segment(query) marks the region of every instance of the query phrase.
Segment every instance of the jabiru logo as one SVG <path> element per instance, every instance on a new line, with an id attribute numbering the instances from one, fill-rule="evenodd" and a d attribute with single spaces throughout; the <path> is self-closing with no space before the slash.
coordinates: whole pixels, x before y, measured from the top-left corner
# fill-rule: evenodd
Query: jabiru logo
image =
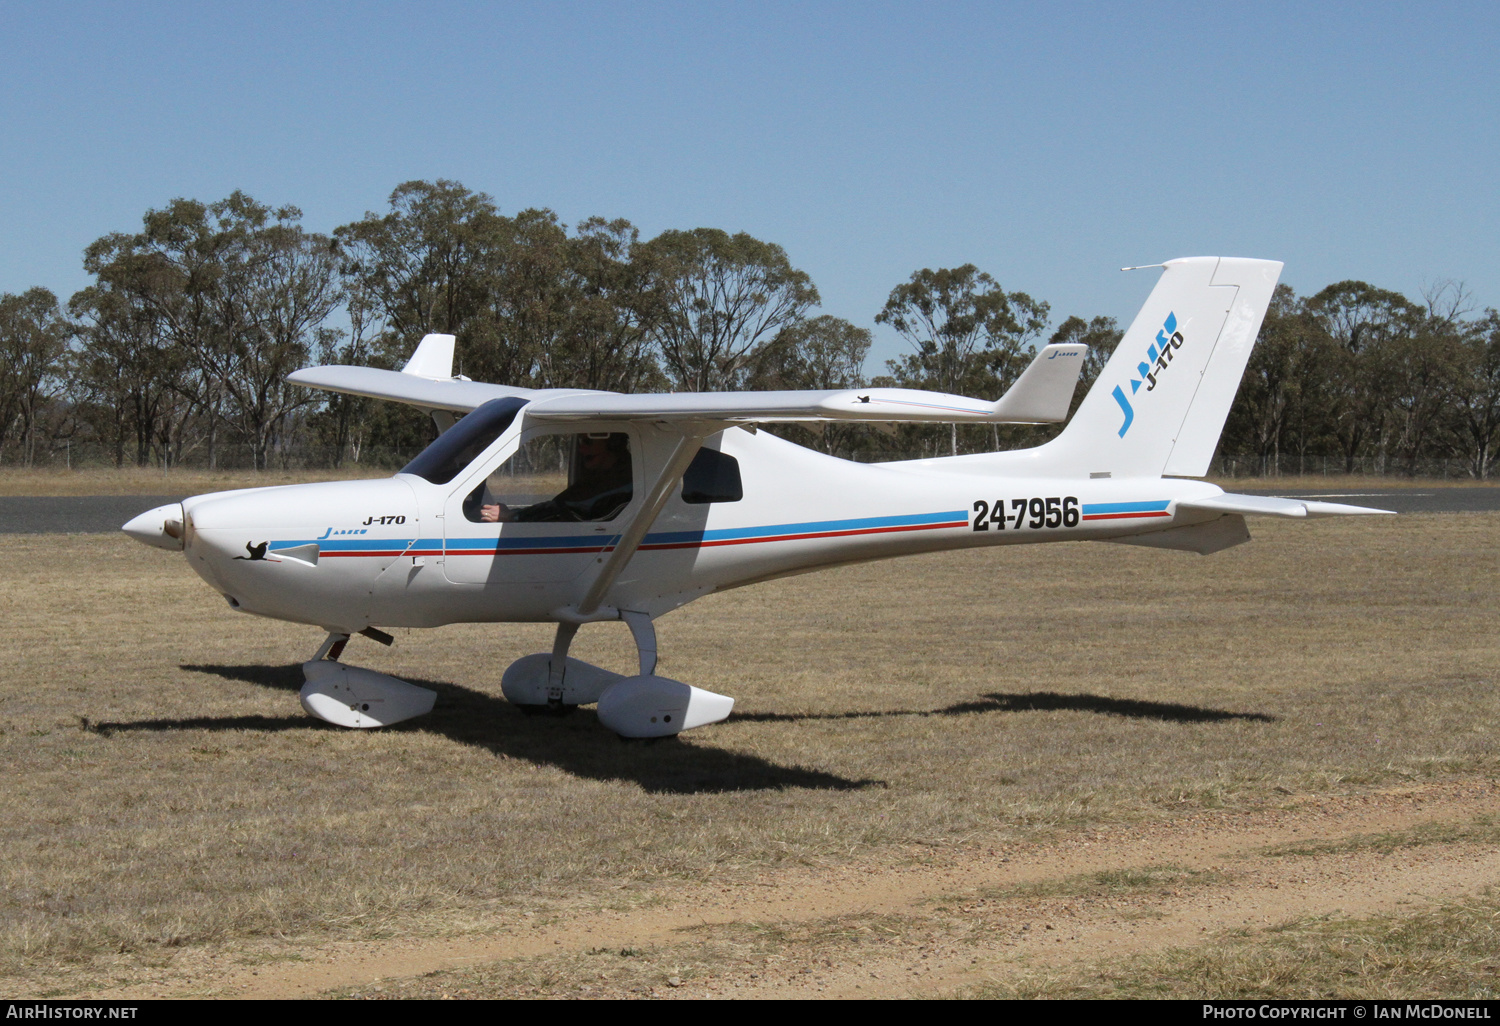
<path id="1" fill-rule="evenodd" d="M 1172 361 L 1175 351 L 1181 348 L 1185 337 L 1177 328 L 1175 313 L 1170 311 L 1154 342 L 1148 346 L 1147 355 L 1148 359 L 1138 364 L 1139 379 L 1131 378 L 1131 395 L 1136 393 L 1144 382 L 1148 382 L 1147 391 L 1153 391 L 1158 382 L 1158 377 Z M 1112 395 L 1121 408 L 1125 419 L 1118 433 L 1123 438 L 1133 422 L 1134 414 L 1130 401 L 1121 386 L 1115 386 Z"/>

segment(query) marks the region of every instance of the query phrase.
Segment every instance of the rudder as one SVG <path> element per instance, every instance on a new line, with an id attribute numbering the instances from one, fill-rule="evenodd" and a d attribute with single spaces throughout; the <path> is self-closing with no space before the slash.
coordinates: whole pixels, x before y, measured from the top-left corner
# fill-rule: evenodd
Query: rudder
<path id="1" fill-rule="evenodd" d="M 1283 265 L 1276 261 L 1196 256 L 1166 262 L 1162 276 L 1063 434 L 1033 452 L 1048 475 L 1134 477 L 1203 476 L 1206 472 Z"/>

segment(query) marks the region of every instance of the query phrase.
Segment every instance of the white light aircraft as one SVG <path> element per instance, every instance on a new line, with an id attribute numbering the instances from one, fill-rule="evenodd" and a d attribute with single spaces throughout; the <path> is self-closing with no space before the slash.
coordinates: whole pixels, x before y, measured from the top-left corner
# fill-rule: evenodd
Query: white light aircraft
<path id="1" fill-rule="evenodd" d="M 1044 445 L 1023 450 L 879 464 L 858 464 L 808 450 L 756 428 L 778 422 L 1044 423 L 1064 421 L 1086 350 L 1079 344 L 1047 345 L 998 402 L 906 389 L 631 395 L 569 389 L 534 390 L 475 382 L 452 375 L 453 336 L 427 335 L 402 371 L 336 365 L 297 371 L 288 380 L 311 387 L 408 403 L 429 411 L 442 433 L 423 453 L 391 478 L 249 489 L 200 495 L 141 514 L 122 529 L 147 544 L 175 550 L 236 610 L 321 627 L 328 637 L 304 668 L 303 706 L 312 715 L 348 728 L 380 727 L 431 711 L 436 693 L 338 660 L 355 632 L 390 644 L 383 627 L 433 627 L 456 622 L 556 622 L 554 648 L 516 661 L 502 675 L 502 693 L 519 706 L 560 711 L 595 702 L 600 723 L 624 737 L 662 737 L 727 718 L 734 699 L 657 675 L 656 619 L 705 594 L 823 568 L 935 550 L 1006 544 L 1093 540 L 1211 553 L 1247 541 L 1246 515 L 1305 517 L 1385 512 L 1331 503 L 1230 494 L 1202 480 L 1215 448 L 1282 266 L 1274 261 L 1204 257 L 1172 260 L 1065 431 Z M 619 674 L 567 656 L 581 625 L 610 619 L 626 622 L 638 647 L 638 673 Z"/>

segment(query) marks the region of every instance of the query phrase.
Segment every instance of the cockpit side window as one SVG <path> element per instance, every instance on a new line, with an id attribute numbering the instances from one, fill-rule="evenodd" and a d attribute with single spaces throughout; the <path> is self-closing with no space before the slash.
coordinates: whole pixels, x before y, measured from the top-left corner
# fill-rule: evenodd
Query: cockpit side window
<path id="1" fill-rule="evenodd" d="M 682 500 L 689 504 L 702 504 L 740 501 L 743 497 L 743 488 L 738 461 L 734 457 L 714 449 L 700 448 L 685 473 L 682 484 Z"/>
<path id="2" fill-rule="evenodd" d="M 516 397 L 505 397 L 486 402 L 465 416 L 440 436 L 400 472 L 422 477 L 434 484 L 446 484 L 454 478 L 508 429 L 527 401 Z"/>
<path id="3" fill-rule="evenodd" d="M 633 474 L 629 434 L 599 432 L 576 434 L 540 434 L 524 440 L 515 454 L 491 474 L 485 483 L 468 496 L 463 504 L 466 518 L 474 522 L 599 522 L 613 520 L 633 497 Z"/>

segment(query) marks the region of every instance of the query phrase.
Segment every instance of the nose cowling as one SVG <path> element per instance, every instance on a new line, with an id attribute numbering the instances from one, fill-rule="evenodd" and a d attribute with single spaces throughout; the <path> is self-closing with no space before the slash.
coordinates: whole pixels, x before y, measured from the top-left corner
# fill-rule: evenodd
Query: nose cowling
<path id="1" fill-rule="evenodd" d="M 369 625 L 369 598 L 375 579 L 419 537 L 419 512 L 415 491 L 401 478 L 281 486 L 196 497 L 183 501 L 189 523 L 186 553 L 194 570 L 242 611 L 349 631 Z"/>
<path id="2" fill-rule="evenodd" d="M 409 484 L 397 478 L 288 485 L 211 494 L 187 499 L 182 504 L 192 523 L 193 544 L 221 542 L 238 555 L 246 542 L 256 544 L 269 539 L 271 550 L 307 542 L 325 542 L 325 548 L 338 546 L 329 539 L 359 539 L 372 543 L 364 547 L 385 548 L 390 539 L 410 535 L 417 528 L 418 512 L 414 493 Z"/>
<path id="3" fill-rule="evenodd" d="M 131 537 L 145 544 L 168 550 L 181 551 L 184 546 L 184 511 L 181 503 L 169 503 L 144 512 L 123 525 L 121 530 Z"/>

